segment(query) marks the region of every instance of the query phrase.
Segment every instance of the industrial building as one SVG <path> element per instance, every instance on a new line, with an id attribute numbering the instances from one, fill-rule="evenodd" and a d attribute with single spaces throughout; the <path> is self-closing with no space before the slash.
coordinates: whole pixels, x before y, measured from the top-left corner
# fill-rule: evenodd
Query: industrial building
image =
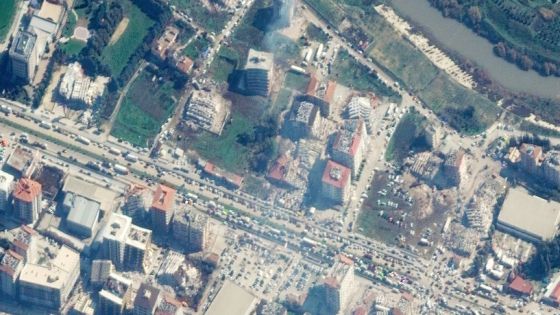
<path id="1" fill-rule="evenodd" d="M 28 178 L 21 178 L 16 184 L 13 191 L 14 209 L 17 217 L 23 222 L 27 224 L 35 224 L 41 211 L 42 189 L 40 184 Z"/>
<path id="2" fill-rule="evenodd" d="M 257 305 L 258 299 L 249 292 L 227 279 L 222 286 L 206 312 L 205 315 L 221 315 L 225 314 L 248 315 L 252 313 Z"/>
<path id="3" fill-rule="evenodd" d="M 124 266 L 124 258 L 126 242 L 131 223 L 131 218 L 117 213 L 113 213 L 106 224 L 103 231 L 103 239 L 101 247 L 101 251 L 104 258 L 111 260 L 118 270 Z"/>
<path id="4" fill-rule="evenodd" d="M 253 95 L 268 96 L 270 92 L 272 83 L 273 73 L 273 53 L 258 51 L 250 48 L 247 58 L 244 70 L 245 70 L 245 80 L 246 92 Z"/>
<path id="5" fill-rule="evenodd" d="M 111 273 L 99 294 L 99 301 L 97 310 L 99 314 L 116 315 L 122 314 L 125 306 L 131 299 L 132 291 L 132 280 L 115 273 Z"/>
<path id="6" fill-rule="evenodd" d="M 37 49 L 37 35 L 31 32 L 25 31 L 19 31 L 16 35 L 11 45 L 9 53 L 12 76 L 27 83 L 31 82 L 35 75 L 37 65 L 39 61 Z"/>
<path id="7" fill-rule="evenodd" d="M 185 123 L 194 128 L 199 128 L 208 131 L 217 135 L 220 135 L 227 120 L 230 114 L 230 104 L 220 95 L 203 91 L 194 91 L 188 99 L 184 114 Z"/>
<path id="8" fill-rule="evenodd" d="M 22 302 L 29 303 L 48 308 L 59 309 L 65 304 L 68 299 L 69 295 L 78 279 L 80 272 L 80 260 L 79 253 L 64 245 L 58 251 L 55 258 L 49 261 L 44 265 L 26 263 L 21 272 L 19 279 L 19 297 Z"/>
<path id="9" fill-rule="evenodd" d="M 117 193 L 108 189 L 102 187 L 96 184 L 88 182 L 80 178 L 73 176 L 67 176 L 65 180 L 62 188 L 62 192 L 66 195 L 71 194 L 78 195 L 99 203 L 100 205 L 100 210 L 105 213 L 109 213 L 112 212 L 114 206 L 114 202 L 117 198 Z"/>
<path id="10" fill-rule="evenodd" d="M 135 297 L 133 305 L 134 305 L 133 312 L 134 315 L 151 315 L 155 313 L 157 307 L 160 302 L 161 297 L 159 289 L 150 285 L 146 283 L 142 283 L 139 288 Z"/>
<path id="11" fill-rule="evenodd" d="M 548 201 L 536 196 L 530 195 L 524 188 L 510 188 L 507 194 L 499 214 L 497 221 L 497 227 L 498 229 L 529 242 L 538 243 L 544 242 L 553 239 L 556 235 L 558 231 L 558 225 L 560 221 L 560 203 L 553 201 Z"/>
<path id="12" fill-rule="evenodd" d="M 360 166 L 363 160 L 367 142 L 367 135 L 364 122 L 361 120 L 353 120 L 349 121 L 346 121 L 343 129 L 337 132 L 331 149 L 331 156 L 333 160 L 351 169 L 353 177 L 357 177 Z"/>
<path id="13" fill-rule="evenodd" d="M 0 293 L 5 295 L 13 299 L 17 298 L 17 280 L 22 269 L 24 265 L 24 258 L 12 250 L 7 250 L 4 254 L 0 259 Z"/>
<path id="14" fill-rule="evenodd" d="M 322 175 L 322 192 L 324 197 L 338 204 L 344 204 L 350 199 L 350 189 L 351 171 L 349 168 L 342 165 L 331 160 L 328 160 Z"/>
<path id="15" fill-rule="evenodd" d="M 9 200 L 13 185 L 14 181 L 14 177 L 6 172 L 0 171 L 0 211 L 7 211 L 9 208 Z"/>
<path id="16" fill-rule="evenodd" d="M 174 214 L 175 208 L 175 199 L 176 191 L 169 187 L 160 184 L 155 192 L 150 210 L 151 218 L 152 230 L 162 235 L 167 235 L 172 218 Z"/>
<path id="17" fill-rule="evenodd" d="M 93 106 L 100 98 L 103 94 L 110 78 L 100 76 L 94 79 L 86 76 L 81 66 L 77 61 L 68 65 L 67 69 L 60 83 L 58 91 L 60 95 L 67 101 L 85 105 L 88 106 Z"/>
<path id="18" fill-rule="evenodd" d="M 206 215 L 194 213 L 193 211 L 188 212 L 184 211 L 176 214 L 173 220 L 173 234 L 176 240 L 183 242 L 186 242 L 186 247 L 189 252 L 196 252 L 203 251 L 207 248 L 209 229 L 209 221 Z"/>
<path id="19" fill-rule="evenodd" d="M 310 137 L 315 138 L 319 137 L 321 122 L 321 117 L 319 113 L 319 107 L 307 101 L 299 101 L 295 100 L 283 128 L 286 135 L 294 140 Z"/>
<path id="20" fill-rule="evenodd" d="M 97 226 L 100 212 L 100 204 L 97 202 L 78 195 L 70 194 L 67 193 L 63 201 L 63 207 L 68 210 L 68 214 L 66 218 L 66 223 L 68 230 L 75 234 L 86 238 L 92 236 Z"/>
<path id="21" fill-rule="evenodd" d="M 124 266 L 129 270 L 144 272 L 146 273 L 150 246 L 151 248 L 151 239 L 152 231 L 131 224 L 125 244 L 124 261 Z"/>
<path id="22" fill-rule="evenodd" d="M 27 30 L 37 35 L 37 52 L 39 56 L 43 55 L 48 45 L 53 42 L 59 30 L 65 11 L 64 6 L 47 1 L 43 1 L 39 10 L 34 12 L 34 13 L 30 20 Z"/>

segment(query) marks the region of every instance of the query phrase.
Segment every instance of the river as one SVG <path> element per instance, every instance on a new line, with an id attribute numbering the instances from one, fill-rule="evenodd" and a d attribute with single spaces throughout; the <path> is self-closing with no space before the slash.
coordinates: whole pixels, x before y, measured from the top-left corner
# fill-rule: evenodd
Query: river
<path id="1" fill-rule="evenodd" d="M 533 71 L 523 71 L 516 66 L 494 55 L 492 44 L 484 38 L 479 36 L 460 23 L 450 18 L 443 17 L 439 11 L 431 6 L 427 0 L 391 0 L 393 6 L 399 15 L 429 32 L 431 36 L 445 47 L 441 48 L 453 50 L 464 57 L 474 62 L 485 70 L 492 79 L 506 88 L 513 91 L 522 92 L 543 97 L 560 98 L 560 77 L 544 77 Z"/>

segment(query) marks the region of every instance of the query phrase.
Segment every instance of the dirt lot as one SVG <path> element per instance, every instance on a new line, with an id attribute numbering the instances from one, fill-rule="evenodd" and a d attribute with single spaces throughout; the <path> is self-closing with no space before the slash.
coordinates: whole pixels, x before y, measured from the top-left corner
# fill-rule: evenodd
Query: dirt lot
<path id="1" fill-rule="evenodd" d="M 129 21 L 130 20 L 126 17 L 124 18 L 123 18 L 117 27 L 112 35 L 110 40 L 109 45 L 111 45 L 118 41 L 127 28 Z"/>

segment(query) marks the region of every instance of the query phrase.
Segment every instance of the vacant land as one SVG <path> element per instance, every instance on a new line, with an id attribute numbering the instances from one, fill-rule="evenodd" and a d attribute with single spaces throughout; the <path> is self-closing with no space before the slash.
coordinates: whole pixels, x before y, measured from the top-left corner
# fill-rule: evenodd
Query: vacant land
<path id="1" fill-rule="evenodd" d="M 222 46 L 219 51 L 217 55 L 210 66 L 209 71 L 210 74 L 213 79 L 218 82 L 227 82 L 230 74 L 234 71 L 239 63 L 240 58 L 237 52 L 227 47 Z"/>
<path id="2" fill-rule="evenodd" d="M 344 13 L 336 3 L 335 1 L 331 0 L 306 0 L 306 3 L 310 6 L 324 19 L 333 25 L 339 25 L 344 18 Z"/>
<path id="3" fill-rule="evenodd" d="M 364 91 L 373 92 L 377 95 L 387 97 L 394 101 L 400 101 L 400 95 L 394 90 L 382 82 L 377 76 L 377 75 L 369 71 L 368 68 L 362 65 L 356 60 L 345 50 L 341 50 L 338 54 L 332 68 L 330 77 L 341 84 L 350 87 L 359 91 Z"/>
<path id="4" fill-rule="evenodd" d="M 171 0 L 170 3 L 176 6 L 180 10 L 184 11 L 187 15 L 193 19 L 195 23 L 206 29 L 209 32 L 219 33 L 223 29 L 228 19 L 228 15 L 226 12 L 220 11 L 215 7 L 211 7 L 212 1 L 204 1 L 204 3 L 200 0 Z"/>
<path id="5" fill-rule="evenodd" d="M 321 42 L 325 42 L 329 40 L 329 38 L 328 34 L 319 27 L 312 23 L 309 23 L 306 29 L 306 34 L 309 40 L 314 41 Z"/>
<path id="6" fill-rule="evenodd" d="M 239 172 L 247 168 L 249 155 L 249 149 L 238 142 L 240 135 L 253 132 L 253 122 L 249 119 L 238 113 L 233 113 L 231 121 L 225 127 L 221 135 L 217 136 L 207 132 L 203 132 L 195 141 L 193 145 L 194 149 L 204 158 L 209 160 L 223 168 L 230 171 Z"/>
<path id="7" fill-rule="evenodd" d="M 401 163 L 409 154 L 410 150 L 418 149 L 419 152 L 422 149 L 427 149 L 427 144 L 424 137 L 424 131 L 427 124 L 427 119 L 423 116 L 415 111 L 411 111 L 402 117 L 397 126 L 391 138 L 386 151 L 385 157 L 387 161 L 395 160 L 397 163 Z"/>
<path id="8" fill-rule="evenodd" d="M 86 46 L 86 42 L 74 39 L 71 39 L 65 43 L 61 45 L 62 50 L 67 56 L 71 56 L 78 55 L 81 50 Z"/>
<path id="9" fill-rule="evenodd" d="M 2 0 L 0 3 L 0 43 L 4 42 L 4 41 L 14 19 L 16 12 L 17 5 L 19 1 L 17 0 Z"/>
<path id="10" fill-rule="evenodd" d="M 126 29 L 115 43 L 109 45 L 103 50 L 102 57 L 103 62 L 107 64 L 111 70 L 113 76 L 118 76 L 127 64 L 130 57 L 141 44 L 148 31 L 154 22 L 137 7 L 128 0 L 122 2 L 126 16 L 130 21 L 126 27 Z"/>
<path id="11" fill-rule="evenodd" d="M 143 71 L 132 84 L 117 115 L 111 134 L 116 137 L 129 142 L 137 146 L 146 147 L 150 142 L 159 132 L 161 127 L 172 113 L 176 102 L 177 91 L 173 89 L 173 83 L 164 81 L 154 80 L 151 72 Z"/>

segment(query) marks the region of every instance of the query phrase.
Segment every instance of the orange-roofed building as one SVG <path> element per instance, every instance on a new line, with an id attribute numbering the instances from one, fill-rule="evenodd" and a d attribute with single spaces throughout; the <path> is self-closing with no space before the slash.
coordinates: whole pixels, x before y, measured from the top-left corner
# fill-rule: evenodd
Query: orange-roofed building
<path id="1" fill-rule="evenodd" d="M 19 219 L 26 224 L 34 224 L 38 218 L 41 210 L 42 186 L 37 182 L 27 178 L 22 178 L 17 183 L 13 191 L 14 208 L 15 212 Z"/>
<path id="2" fill-rule="evenodd" d="M 322 176 L 322 191 L 325 197 L 335 202 L 342 204 L 346 203 L 350 196 L 350 187 L 351 169 L 345 166 L 330 160 L 328 160 Z"/>
<path id="3" fill-rule="evenodd" d="M 508 287 L 511 293 L 524 296 L 529 296 L 533 293 L 533 288 L 532 284 L 528 281 L 519 276 L 515 276 L 515 277 L 511 282 Z"/>
<path id="4" fill-rule="evenodd" d="M 306 93 L 307 95 L 316 96 L 316 91 L 319 85 L 319 82 L 315 75 L 311 75 L 309 83 L 308 82 Z"/>
<path id="5" fill-rule="evenodd" d="M 174 213 L 175 205 L 175 199 L 176 191 L 169 187 L 160 184 L 156 190 L 154 196 L 150 210 L 153 232 L 156 234 L 167 234 L 169 230 L 169 226 Z"/>
<path id="6" fill-rule="evenodd" d="M 185 56 L 184 56 L 179 60 L 177 61 L 176 66 L 180 71 L 186 74 L 190 73 L 191 69 L 192 70 L 194 63 L 191 59 Z"/>

